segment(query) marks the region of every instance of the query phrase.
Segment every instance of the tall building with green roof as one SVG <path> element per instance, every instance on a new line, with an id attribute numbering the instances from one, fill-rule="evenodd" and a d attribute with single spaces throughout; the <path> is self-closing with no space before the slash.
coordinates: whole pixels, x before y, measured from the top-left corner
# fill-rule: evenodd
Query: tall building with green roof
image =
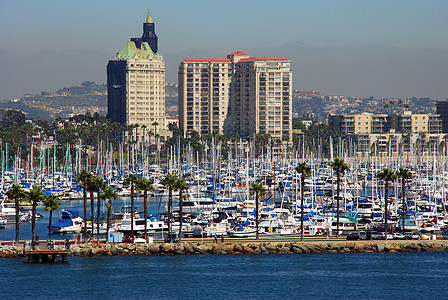
<path id="1" fill-rule="evenodd" d="M 143 34 L 141 38 L 131 38 L 113 60 L 108 61 L 107 70 L 108 100 L 108 118 L 113 122 L 129 125 L 139 125 L 136 135 L 137 142 L 148 141 L 150 131 L 160 133 L 165 131 L 165 64 L 163 58 L 158 52 L 158 38 L 155 32 L 155 25 L 152 20 L 149 10 L 146 21 L 143 25 Z"/>

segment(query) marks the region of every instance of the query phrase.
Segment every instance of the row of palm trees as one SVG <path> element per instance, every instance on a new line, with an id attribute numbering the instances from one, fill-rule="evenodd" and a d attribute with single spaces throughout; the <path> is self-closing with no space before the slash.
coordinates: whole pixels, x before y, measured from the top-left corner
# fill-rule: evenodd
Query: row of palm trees
<path id="1" fill-rule="evenodd" d="M 397 178 L 401 178 L 402 190 L 402 230 L 404 233 L 405 227 L 405 205 L 406 201 L 405 196 L 405 191 L 407 180 L 412 177 L 412 173 L 408 168 L 400 167 L 398 171 L 394 172 L 388 168 L 384 168 L 381 172 L 377 174 L 377 178 L 384 180 L 385 184 L 385 206 L 384 204 L 385 214 L 384 222 L 385 224 L 386 238 L 387 240 L 388 199 L 389 187 L 389 183 Z M 337 227 L 337 237 L 339 237 L 339 232 L 340 198 L 340 189 L 341 177 L 349 167 L 342 158 L 336 157 L 330 166 L 335 172 L 337 177 Z M 303 220 L 304 194 L 305 178 L 311 176 L 311 167 L 305 162 L 301 162 L 295 169 L 297 173 L 301 174 L 301 240 L 303 240 Z"/>
<path id="2" fill-rule="evenodd" d="M 87 237 L 87 194 L 89 193 L 90 199 L 91 221 L 91 231 L 92 237 L 94 232 L 95 216 L 94 214 L 95 194 L 97 199 L 97 242 L 99 242 L 100 218 L 100 213 L 101 201 L 107 201 L 106 238 L 110 230 L 110 223 L 112 200 L 117 198 L 118 194 L 103 180 L 84 168 L 77 177 L 83 189 L 84 237 Z M 38 203 L 44 202 L 45 210 L 50 212 L 48 229 L 48 238 L 51 239 L 51 224 L 53 212 L 59 210 L 60 201 L 58 197 L 52 194 L 48 196 L 44 194 L 40 186 L 37 185 L 28 192 L 24 191 L 19 184 L 14 184 L 7 193 L 8 198 L 15 202 L 16 216 L 16 241 L 19 241 L 20 207 L 21 202 L 31 203 L 32 207 L 32 240 L 34 243 L 36 237 L 35 230 L 36 210 Z M 135 192 L 142 193 L 144 201 L 145 241 L 147 238 L 147 208 L 148 194 L 155 189 L 150 180 L 143 178 L 139 178 L 134 174 L 128 174 L 124 180 L 124 186 L 130 188 L 131 196 L 131 234 L 134 235 L 134 220 Z M 184 193 L 189 187 L 186 181 L 181 178 L 177 178 L 171 174 L 167 174 L 162 183 L 169 191 L 168 215 L 169 233 L 171 233 L 172 199 L 172 191 L 179 191 L 179 205 L 180 225 L 179 240 L 182 234 L 183 210 L 183 200 L 185 197 Z"/>
<path id="3" fill-rule="evenodd" d="M 336 157 L 329 167 L 335 171 L 337 178 L 337 230 L 337 237 L 339 237 L 339 230 L 340 204 L 339 199 L 340 201 L 340 187 L 341 175 L 343 175 L 345 171 L 349 169 L 349 166 L 345 163 L 343 159 Z M 294 170 L 301 175 L 301 224 L 300 229 L 301 235 L 301 239 L 303 242 L 304 226 L 303 224 L 304 220 L 304 195 L 305 179 L 311 175 L 311 166 L 304 162 L 300 162 Z"/>
<path id="4" fill-rule="evenodd" d="M 164 187 L 168 189 L 168 202 L 167 215 L 168 231 L 170 235 L 172 232 L 171 220 L 172 216 L 172 191 L 179 191 L 179 233 L 178 238 L 180 243 L 182 234 L 183 214 L 183 201 L 185 197 L 184 192 L 189 189 L 189 185 L 185 180 L 181 178 L 177 178 L 172 174 L 167 174 L 161 183 Z"/>
<path id="5" fill-rule="evenodd" d="M 92 223 L 91 232 L 94 233 L 94 193 L 97 193 L 97 223 L 99 224 L 100 216 L 100 200 L 108 200 L 107 206 L 106 237 L 110 230 L 111 200 L 119 197 L 112 188 L 110 188 L 106 182 L 84 169 L 83 169 L 77 177 L 83 188 L 84 228 L 84 237 L 87 233 L 87 193 L 90 194 L 91 213 Z M 144 216 L 144 238 L 147 239 L 147 217 L 148 213 L 147 206 L 149 192 L 151 192 L 155 189 L 150 180 L 143 178 L 139 178 L 134 174 L 129 174 L 124 179 L 123 186 L 130 189 L 131 206 L 130 210 L 131 224 L 131 235 L 134 235 L 135 201 L 136 192 L 143 194 Z M 179 206 L 180 224 L 179 239 L 181 239 L 183 217 L 183 205 L 184 193 L 189 187 L 186 181 L 181 178 L 177 178 L 171 174 L 167 174 L 161 183 L 168 189 L 169 195 L 167 217 L 168 219 L 169 233 L 171 233 L 172 204 L 172 192 L 179 190 Z M 99 241 L 99 225 L 97 227 L 97 241 Z"/>
<path id="6" fill-rule="evenodd" d="M 9 199 L 13 200 L 15 204 L 15 224 L 16 242 L 19 242 L 20 208 L 21 202 L 31 203 L 32 207 L 31 215 L 32 229 L 32 239 L 33 244 L 36 239 L 35 227 L 36 215 L 36 208 L 39 203 L 43 202 L 45 207 L 44 211 L 49 211 L 50 215 L 48 229 L 48 239 L 51 239 L 51 230 L 52 212 L 59 210 L 60 201 L 58 197 L 54 195 L 45 195 L 42 190 L 40 186 L 36 185 L 28 192 L 22 189 L 19 184 L 14 184 L 6 193 Z"/>
<path id="7" fill-rule="evenodd" d="M 303 227 L 304 229 L 304 195 L 305 179 L 311 175 L 311 166 L 305 162 L 301 162 L 296 166 L 295 171 L 301 175 L 301 216 L 300 235 L 302 242 L 303 240 L 304 232 Z M 335 158 L 335 160 L 331 163 L 330 167 L 336 171 L 337 177 L 337 234 L 339 238 L 339 206 L 340 184 L 340 177 L 345 171 L 349 169 L 348 165 L 344 163 L 344 160 L 340 158 Z M 256 239 L 259 239 L 259 232 L 258 228 L 259 220 L 259 198 L 265 196 L 267 191 L 263 184 L 258 182 L 251 185 L 249 189 L 250 194 L 255 196 L 255 208 L 256 216 L 255 214 L 256 232 Z"/>
<path id="8" fill-rule="evenodd" d="M 406 168 L 400 167 L 398 171 L 394 172 L 388 168 L 384 168 L 382 172 L 380 172 L 377 176 L 385 182 L 385 224 L 386 240 L 387 238 L 387 230 L 388 210 L 387 212 L 388 206 L 389 182 L 396 180 L 397 178 L 401 178 L 401 182 L 402 186 L 401 189 L 402 197 L 402 233 L 405 229 L 405 208 L 406 204 L 405 191 L 407 180 L 412 177 L 412 172 Z"/>

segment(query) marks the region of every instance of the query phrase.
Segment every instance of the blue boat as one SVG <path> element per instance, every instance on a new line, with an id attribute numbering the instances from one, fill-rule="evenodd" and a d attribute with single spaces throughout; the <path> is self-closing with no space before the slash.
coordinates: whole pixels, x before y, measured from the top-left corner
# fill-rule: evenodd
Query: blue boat
<path id="1" fill-rule="evenodd" d="M 53 233 L 80 233 L 82 229 L 83 223 L 83 219 L 79 216 L 79 212 L 78 211 L 74 211 L 62 209 L 61 212 L 61 216 L 57 223 L 56 224 L 51 226 L 51 229 Z"/>

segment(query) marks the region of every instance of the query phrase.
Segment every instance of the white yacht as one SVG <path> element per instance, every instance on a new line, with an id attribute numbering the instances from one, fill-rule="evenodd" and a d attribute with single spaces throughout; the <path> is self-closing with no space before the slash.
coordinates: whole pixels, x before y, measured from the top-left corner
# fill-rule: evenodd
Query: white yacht
<path id="1" fill-rule="evenodd" d="M 73 211 L 62 209 L 61 212 L 61 217 L 56 224 L 51 226 L 51 229 L 53 233 L 80 233 L 82 229 L 83 223 L 83 219 L 79 216 L 79 212 L 77 211 Z"/>
<path id="2" fill-rule="evenodd" d="M 15 214 L 16 216 L 15 203 L 13 202 L 6 202 L 6 198 L 5 200 L 4 198 L 0 204 L 0 215 L 4 217 L 7 221 L 15 223 Z"/>
<path id="3" fill-rule="evenodd" d="M 147 233 L 152 234 L 157 234 L 168 231 L 168 227 L 163 221 L 152 218 L 147 218 Z M 126 216 L 128 217 L 124 218 L 121 224 L 117 226 L 117 230 L 127 234 L 131 233 L 131 220 L 130 216 Z M 145 227 L 145 222 L 144 218 L 134 218 L 134 225 L 133 227 L 134 233 L 140 232 L 144 233 Z"/>

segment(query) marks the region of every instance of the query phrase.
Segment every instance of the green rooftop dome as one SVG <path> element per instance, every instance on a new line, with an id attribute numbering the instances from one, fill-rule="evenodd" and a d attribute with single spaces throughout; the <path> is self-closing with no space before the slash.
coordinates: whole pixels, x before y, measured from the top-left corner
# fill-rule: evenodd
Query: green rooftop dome
<path id="1" fill-rule="evenodd" d="M 145 59 L 161 59 L 161 55 L 155 54 L 147 42 L 143 42 L 142 41 L 140 49 L 136 46 L 135 42 L 131 41 L 129 41 L 117 55 L 116 58 L 119 59 L 132 59 L 136 58 Z"/>

